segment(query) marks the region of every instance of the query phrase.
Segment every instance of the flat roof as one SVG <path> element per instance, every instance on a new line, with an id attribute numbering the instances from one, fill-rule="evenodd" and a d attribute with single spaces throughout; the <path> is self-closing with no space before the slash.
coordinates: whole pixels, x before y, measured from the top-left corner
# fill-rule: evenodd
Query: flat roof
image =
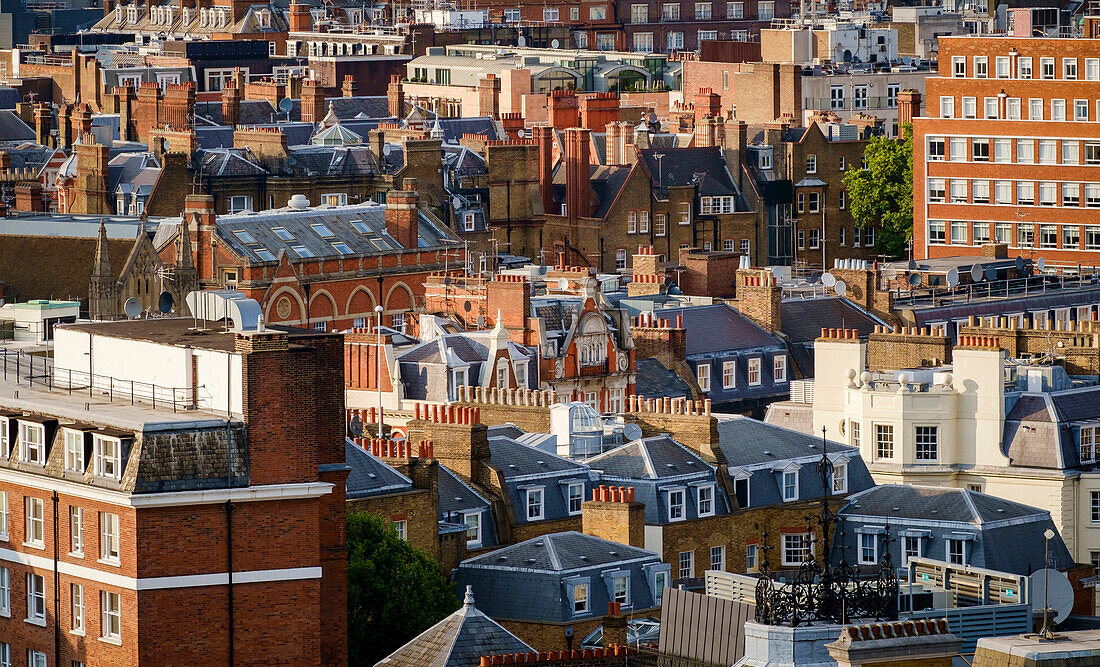
<path id="1" fill-rule="evenodd" d="M 66 330 L 74 330 L 101 336 L 149 342 L 172 346 L 189 346 L 194 348 L 226 352 L 235 350 L 235 333 L 227 330 L 223 321 L 207 321 L 190 318 L 156 318 L 113 321 L 109 322 L 91 322 L 60 325 Z M 287 333 L 289 341 L 295 341 L 332 334 L 279 325 L 267 325 L 267 330 Z"/>

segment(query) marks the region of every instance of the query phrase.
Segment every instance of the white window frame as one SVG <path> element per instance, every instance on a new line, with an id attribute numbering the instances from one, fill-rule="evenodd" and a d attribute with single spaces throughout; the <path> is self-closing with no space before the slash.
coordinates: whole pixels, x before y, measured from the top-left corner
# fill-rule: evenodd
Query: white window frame
<path id="1" fill-rule="evenodd" d="M 84 586 L 80 584 L 72 583 L 70 587 L 71 613 L 71 626 L 70 633 L 83 636 L 86 632 L 86 606 Z"/>
<path id="2" fill-rule="evenodd" d="M 696 378 L 700 388 L 703 393 L 709 392 L 711 388 L 711 365 L 709 359 L 696 365 Z"/>
<path id="3" fill-rule="evenodd" d="M 113 591 L 103 590 L 100 595 L 101 615 L 101 640 L 110 643 L 121 644 L 121 594 Z"/>
<path id="4" fill-rule="evenodd" d="M 26 574 L 26 588 L 27 616 L 25 622 L 45 627 L 46 623 L 45 600 L 45 576 L 30 572 Z"/>
<path id="5" fill-rule="evenodd" d="M 755 357 L 748 359 L 748 384 L 751 386 L 758 386 L 762 384 L 761 371 L 761 358 Z"/>
<path id="6" fill-rule="evenodd" d="M 831 494 L 842 494 L 847 493 L 848 485 L 848 465 L 844 462 L 835 462 L 832 468 L 833 472 L 831 480 Z M 851 422 L 855 424 L 858 426 L 858 422 Z"/>
<path id="7" fill-rule="evenodd" d="M 99 434 L 93 434 L 93 452 L 95 467 L 95 476 L 115 480 L 121 479 L 121 452 L 122 448 L 121 439 Z"/>
<path id="8" fill-rule="evenodd" d="M 725 545 L 710 546 L 710 570 L 725 571 Z"/>
<path id="9" fill-rule="evenodd" d="M 83 508 L 77 506 L 69 505 L 70 541 L 70 545 L 69 556 L 82 558 L 84 555 L 84 545 Z"/>
<path id="10" fill-rule="evenodd" d="M 686 498 L 685 489 L 682 488 L 668 489 L 668 513 L 670 522 L 677 522 L 686 520 Z"/>
<path id="11" fill-rule="evenodd" d="M 10 541 L 10 535 L 9 530 L 10 522 L 9 498 L 7 490 L 0 490 L 0 541 Z"/>
<path id="12" fill-rule="evenodd" d="M 589 612 L 590 604 L 590 590 L 588 581 L 572 583 L 572 594 L 573 614 L 574 616 L 587 613 Z M 583 591 L 583 596 L 578 596 L 578 590 Z"/>
<path id="13" fill-rule="evenodd" d="M 780 479 L 781 487 L 781 491 L 783 502 L 790 502 L 797 501 L 799 496 L 799 477 L 797 469 L 783 470 Z"/>
<path id="14" fill-rule="evenodd" d="M 477 511 L 465 512 L 462 513 L 462 523 L 467 526 L 466 543 L 468 548 L 476 548 L 481 546 L 483 541 L 483 535 L 482 520 L 483 510 L 475 510 Z M 474 531 L 474 536 L 470 535 L 470 530 Z M 475 520 L 471 525 L 470 521 L 471 519 Z"/>
<path id="15" fill-rule="evenodd" d="M 525 490 L 525 504 L 527 520 L 532 521 L 542 520 L 545 516 L 545 494 L 544 487 L 539 487 L 535 488 L 530 488 Z M 532 512 L 537 509 L 537 512 Z"/>
<path id="16" fill-rule="evenodd" d="M 83 473 L 85 470 L 85 451 L 84 447 L 85 437 L 85 432 L 74 429 L 64 429 L 64 436 L 65 447 L 64 464 L 66 472 Z"/>
<path id="17" fill-rule="evenodd" d="M 939 434 L 937 425 L 925 425 L 914 425 L 914 458 L 916 461 L 935 462 L 939 460 Z M 935 456 L 931 457 L 921 454 L 921 448 L 922 444 L 926 446 L 931 445 L 934 449 Z M 931 434 L 931 440 L 928 438 Z"/>
<path id="18" fill-rule="evenodd" d="M 736 360 L 727 360 L 723 362 L 723 389 L 732 389 L 736 388 Z"/>
<path id="19" fill-rule="evenodd" d="M 814 537 L 812 533 L 784 533 L 781 537 L 781 564 L 784 566 L 799 566 L 804 562 L 805 558 L 795 559 L 789 557 L 797 553 L 809 555 L 813 553 L 814 541 Z M 797 544 L 793 541 L 797 539 Z"/>
<path id="20" fill-rule="evenodd" d="M 26 496 L 24 505 L 25 513 L 25 529 L 23 545 L 37 549 L 45 549 L 44 539 L 45 535 L 44 524 L 45 520 L 43 499 L 30 496 Z"/>
<path id="21" fill-rule="evenodd" d="M 45 467 L 45 428 L 43 424 L 31 422 L 19 421 L 20 461 Z M 36 435 L 36 439 L 29 436 L 33 433 Z"/>
<path id="22" fill-rule="evenodd" d="M 678 553 L 677 564 L 677 571 L 680 579 L 689 578 L 693 577 L 695 572 L 694 563 L 694 551 L 684 551 Z"/>
<path id="23" fill-rule="evenodd" d="M 99 516 L 100 536 L 100 556 L 97 562 L 118 566 L 120 562 L 120 522 L 117 514 L 100 511 Z"/>
<path id="24" fill-rule="evenodd" d="M 864 565 L 873 565 L 878 563 L 878 556 L 879 542 L 878 535 L 870 533 L 857 533 L 859 544 L 857 545 L 858 559 L 859 564 Z M 868 548 L 870 552 L 870 559 L 865 555 Z"/>
<path id="25" fill-rule="evenodd" d="M 697 488 L 697 512 L 699 517 L 703 517 L 714 516 L 716 512 L 716 497 L 714 485 L 705 485 Z"/>
<path id="26" fill-rule="evenodd" d="M 784 354 L 778 354 L 773 357 L 773 383 L 783 383 L 787 382 L 787 356 Z"/>
<path id="27" fill-rule="evenodd" d="M 566 490 L 567 513 L 572 516 L 579 515 L 582 513 L 582 507 L 584 500 L 584 483 L 567 483 Z M 577 508 L 574 512 L 572 505 L 574 498 L 579 498 L 580 502 L 577 504 Z M 576 495 L 573 494 L 576 490 Z"/>
<path id="28" fill-rule="evenodd" d="M 904 566 L 908 566 L 911 558 L 920 558 L 923 554 L 923 549 L 922 536 L 906 535 L 902 539 L 902 557 Z M 915 550 L 909 548 L 913 543 L 916 546 Z"/>
<path id="29" fill-rule="evenodd" d="M 11 592 L 10 569 L 0 565 L 0 617 L 10 618 L 11 614 Z"/>
<path id="30" fill-rule="evenodd" d="M 956 538 L 947 537 L 944 541 L 945 543 L 945 559 L 948 563 L 956 565 L 966 565 L 967 561 L 967 540 Z M 952 560 L 952 545 L 958 544 L 961 548 L 961 562 L 956 562 Z"/>

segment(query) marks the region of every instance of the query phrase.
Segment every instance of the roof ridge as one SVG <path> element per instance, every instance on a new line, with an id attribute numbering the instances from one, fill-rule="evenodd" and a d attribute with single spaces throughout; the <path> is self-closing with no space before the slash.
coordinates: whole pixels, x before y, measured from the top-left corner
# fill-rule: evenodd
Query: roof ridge
<path id="1" fill-rule="evenodd" d="M 562 568 L 561 562 L 553 545 L 553 538 L 558 534 L 552 533 L 544 536 L 544 541 L 546 545 L 548 555 L 552 565 L 555 570 L 561 570 Z"/>
<path id="2" fill-rule="evenodd" d="M 961 489 L 963 496 L 965 502 L 979 526 L 983 525 L 985 522 L 984 518 L 978 510 L 972 499 L 971 494 L 976 492 L 966 489 Z"/>

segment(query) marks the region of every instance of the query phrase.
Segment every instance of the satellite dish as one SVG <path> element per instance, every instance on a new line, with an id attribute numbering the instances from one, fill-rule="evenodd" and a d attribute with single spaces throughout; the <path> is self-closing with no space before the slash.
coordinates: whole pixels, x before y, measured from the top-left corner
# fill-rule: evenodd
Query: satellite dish
<path id="1" fill-rule="evenodd" d="M 837 284 L 837 278 L 830 273 L 826 272 L 822 276 L 821 282 L 827 287 L 832 287 Z"/>
<path id="2" fill-rule="evenodd" d="M 362 435 L 363 431 L 363 424 L 361 418 L 356 414 L 348 423 L 348 429 L 352 436 L 358 437 Z"/>
<path id="3" fill-rule="evenodd" d="M 971 269 L 970 273 L 972 281 L 976 282 L 981 281 L 984 275 L 984 272 L 980 264 L 974 264 Z"/>
<path id="4" fill-rule="evenodd" d="M 842 297 L 846 296 L 846 283 L 842 280 L 838 280 L 835 284 L 834 289 L 837 296 Z"/>
<path id="5" fill-rule="evenodd" d="M 560 44 L 559 40 L 555 39 L 554 38 L 551 42 L 551 48 L 555 49 L 559 48 L 559 44 Z"/>
<path id="6" fill-rule="evenodd" d="M 631 442 L 640 439 L 643 435 L 641 427 L 634 423 L 627 423 L 624 427 L 623 432 L 624 438 L 627 442 Z"/>
<path id="7" fill-rule="evenodd" d="M 170 141 L 166 138 L 162 140 L 162 142 L 163 150 L 166 152 L 170 151 L 171 147 Z"/>
<path id="8" fill-rule="evenodd" d="M 1039 271 L 1044 271 L 1046 267 L 1046 263 L 1044 258 L 1041 257 L 1037 259 L 1036 264 Z"/>
<path id="9" fill-rule="evenodd" d="M 913 273 L 909 275 L 908 280 L 909 284 L 913 287 L 919 287 L 922 282 L 922 278 L 921 274 L 917 273 Z"/>
<path id="10" fill-rule="evenodd" d="M 466 300 L 463 305 L 464 311 L 468 313 L 472 310 L 472 305 L 470 301 Z"/>
<path id="11" fill-rule="evenodd" d="M 486 322 L 485 318 L 483 315 L 479 315 L 476 321 L 478 328 L 482 328 L 485 326 Z"/>
<path id="12" fill-rule="evenodd" d="M 917 263 L 913 260 L 909 260 L 908 265 L 908 270 L 911 272 L 916 270 L 917 268 Z"/>
<path id="13" fill-rule="evenodd" d="M 569 286 L 569 281 L 565 278 L 560 278 L 557 283 L 557 288 L 560 290 L 567 290 Z"/>
<path id="14" fill-rule="evenodd" d="M 167 291 L 163 291 L 158 298 L 158 309 L 161 313 L 166 315 L 171 312 L 174 305 L 174 299 L 171 293 Z"/>
<path id="15" fill-rule="evenodd" d="M 520 34 L 517 41 L 517 45 L 522 48 L 526 46 L 526 40 L 524 36 Z"/>
<path id="16" fill-rule="evenodd" d="M 949 288 L 953 288 L 957 286 L 959 282 L 959 273 L 957 268 L 951 268 L 947 273 L 946 278 L 947 284 Z"/>
<path id="17" fill-rule="evenodd" d="M 1015 259 L 1015 268 L 1020 272 L 1024 271 L 1026 264 L 1026 260 L 1021 256 L 1017 256 Z"/>
<path id="18" fill-rule="evenodd" d="M 389 156 L 392 151 L 392 146 L 389 144 L 384 144 L 382 151 L 384 156 Z"/>
<path id="19" fill-rule="evenodd" d="M 462 204 L 462 199 L 456 195 L 452 198 L 451 203 L 454 208 L 460 208 Z"/>
<path id="20" fill-rule="evenodd" d="M 525 138 L 526 134 L 525 130 L 521 129 L 517 133 L 519 138 Z"/>
<path id="21" fill-rule="evenodd" d="M 142 310 L 141 303 L 136 297 L 131 297 L 125 302 L 124 309 L 125 314 L 129 319 L 133 319 L 139 316 Z"/>
<path id="22" fill-rule="evenodd" d="M 1074 599 L 1073 588 L 1065 574 L 1054 569 L 1048 568 L 1033 573 L 1029 578 L 1029 600 L 1033 609 L 1041 610 L 1046 597 L 1046 605 L 1054 614 L 1052 621 L 1056 624 L 1062 622 L 1069 614 L 1072 608 Z"/>
<path id="23" fill-rule="evenodd" d="M 996 268 L 992 266 L 988 266 L 985 270 L 985 276 L 986 280 L 991 281 L 996 280 L 997 276 L 997 272 Z"/>
<path id="24" fill-rule="evenodd" d="M 278 108 L 281 112 L 286 113 L 290 113 L 293 109 L 293 101 L 289 98 L 284 98 L 278 102 Z"/>

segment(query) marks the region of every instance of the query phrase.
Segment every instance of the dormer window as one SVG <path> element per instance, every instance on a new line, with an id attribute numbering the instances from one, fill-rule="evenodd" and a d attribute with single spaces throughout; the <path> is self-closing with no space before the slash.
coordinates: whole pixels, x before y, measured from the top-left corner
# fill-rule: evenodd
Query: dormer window
<path id="1" fill-rule="evenodd" d="M 714 515 L 715 511 L 715 501 L 714 497 L 715 489 L 714 485 L 700 486 L 697 491 L 697 501 L 698 515 L 701 517 Z"/>
<path id="2" fill-rule="evenodd" d="M 540 520 L 544 518 L 544 507 L 543 496 L 544 490 L 541 488 L 526 489 L 526 498 L 527 518 L 529 521 Z"/>
<path id="3" fill-rule="evenodd" d="M 127 21 L 130 23 L 135 23 L 137 20 L 137 8 L 134 6 L 128 6 L 127 9 Z"/>
<path id="4" fill-rule="evenodd" d="M 783 500 L 787 502 L 798 500 L 798 470 L 790 470 L 782 472 L 782 486 Z"/>
<path id="5" fill-rule="evenodd" d="M 64 433 L 65 451 L 65 472 L 83 473 L 85 469 L 85 450 L 84 448 L 85 436 L 84 432 L 72 429 L 66 429 Z"/>
<path id="6" fill-rule="evenodd" d="M 45 466 L 45 430 L 43 425 L 27 422 L 20 422 L 20 461 L 41 466 Z"/>
<path id="7" fill-rule="evenodd" d="M 121 24 L 123 20 L 123 6 L 119 5 L 115 7 L 115 22 Z"/>
<path id="8" fill-rule="evenodd" d="M 5 417 L 0 417 L 0 457 L 6 458 L 10 457 L 11 449 L 11 442 L 10 435 L 11 421 Z"/>
<path id="9" fill-rule="evenodd" d="M 121 444 L 119 439 L 95 434 L 93 438 L 93 447 L 96 476 L 117 480 L 120 476 L 120 458 Z"/>
<path id="10" fill-rule="evenodd" d="M 675 489 L 669 491 L 669 501 L 668 505 L 669 517 L 669 521 L 681 521 L 685 519 L 685 493 L 683 489 Z"/>

